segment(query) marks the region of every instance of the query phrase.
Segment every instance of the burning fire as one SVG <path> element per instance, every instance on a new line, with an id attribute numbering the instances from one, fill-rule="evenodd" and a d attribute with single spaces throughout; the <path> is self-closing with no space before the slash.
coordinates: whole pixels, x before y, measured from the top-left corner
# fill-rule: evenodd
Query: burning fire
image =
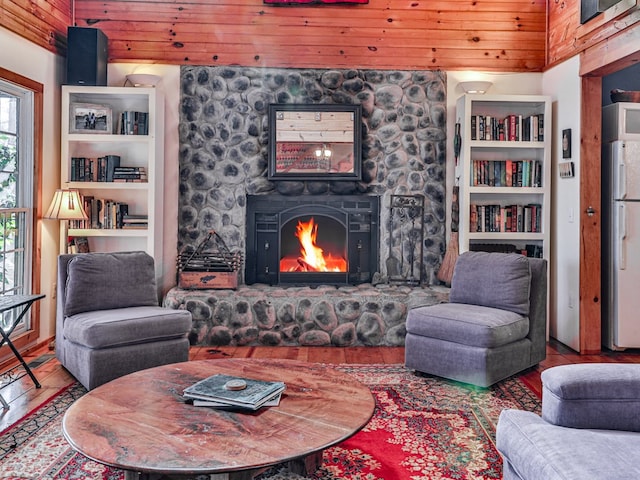
<path id="1" fill-rule="evenodd" d="M 347 262 L 343 257 L 335 258 L 329 253 L 325 256 L 323 250 L 316 244 L 318 227 L 312 216 L 308 222 L 298 221 L 295 235 L 298 239 L 300 244 L 300 254 L 297 258 L 291 257 L 283 257 L 280 262 L 280 272 L 347 272 Z"/>

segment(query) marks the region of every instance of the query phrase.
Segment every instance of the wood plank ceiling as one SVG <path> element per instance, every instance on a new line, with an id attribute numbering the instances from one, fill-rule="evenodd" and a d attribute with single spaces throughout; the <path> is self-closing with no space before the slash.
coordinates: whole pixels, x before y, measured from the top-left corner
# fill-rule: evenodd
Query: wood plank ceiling
<path id="1" fill-rule="evenodd" d="M 109 37 L 109 62 L 149 62 L 173 64 L 235 65 L 281 67 L 413 69 L 479 69 L 491 71 L 539 71 L 545 66 L 546 20 L 546 2 L 542 0 L 499 0 L 485 1 L 463 0 L 370 0 L 366 5 L 327 5 L 284 7 L 264 5 L 261 0 L 181 0 L 177 1 L 77 0 L 71 5 L 68 0 L 0 0 L 1 7 L 12 13 L 0 16 L 0 25 L 64 55 L 65 12 L 70 24 L 100 28 Z"/>
<path id="2" fill-rule="evenodd" d="M 474 70 L 513 72 L 531 72 L 540 71 L 600 44 L 624 31 L 634 30 L 640 23 L 639 0 L 622 0 L 635 6 L 613 21 L 590 21 L 591 29 L 579 24 L 579 2 L 561 0 L 369 0 L 369 4 L 355 5 L 270 6 L 256 0 L 0 0 L 0 25 L 47 49 L 66 56 L 66 27 L 72 25 L 101 28 L 109 37 L 109 61 L 178 64 L 230 65 L 313 68 L 350 68 Z"/>
<path id="3" fill-rule="evenodd" d="M 366 5 L 336 5 L 276 7 L 265 5 L 259 0 L 221 0 L 205 3 L 200 0 L 131 2 L 118 0 L 77 0 L 75 13 L 77 26 L 94 26 L 102 29 L 110 39 L 110 61 L 145 61 L 151 59 L 159 63 L 295 67 L 305 68 L 344 67 L 391 69 L 476 69 L 508 71 L 537 71 L 545 65 L 546 9 L 544 0 L 475 2 L 467 0 L 418 1 L 414 0 L 372 0 Z"/>

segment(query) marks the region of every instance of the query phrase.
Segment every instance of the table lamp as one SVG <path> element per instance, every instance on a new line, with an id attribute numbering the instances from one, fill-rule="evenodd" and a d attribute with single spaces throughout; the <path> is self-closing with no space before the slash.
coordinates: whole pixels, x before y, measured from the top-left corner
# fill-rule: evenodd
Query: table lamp
<path id="1" fill-rule="evenodd" d="M 61 239 L 60 252 L 65 254 L 67 250 L 67 229 L 69 220 L 87 220 L 88 217 L 83 207 L 79 191 L 76 189 L 57 189 L 50 205 L 44 217 L 46 219 L 51 219 L 63 221 L 60 236 Z"/>

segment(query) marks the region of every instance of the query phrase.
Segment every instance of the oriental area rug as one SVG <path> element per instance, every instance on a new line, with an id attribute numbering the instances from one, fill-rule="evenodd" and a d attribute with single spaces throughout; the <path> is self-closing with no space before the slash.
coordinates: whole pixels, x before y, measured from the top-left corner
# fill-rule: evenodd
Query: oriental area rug
<path id="1" fill-rule="evenodd" d="M 365 428 L 346 441 L 325 450 L 322 467 L 312 475 L 305 477 L 290 472 L 284 467 L 274 467 L 258 476 L 257 480 L 369 480 L 502 479 L 502 461 L 495 447 L 495 428 L 501 409 L 510 408 L 540 412 L 540 400 L 516 375 L 486 390 L 424 375 L 417 375 L 400 365 L 332 365 L 368 386 L 377 400 L 374 416 Z M 87 390 L 76 383 L 66 387 L 21 420 L 0 434 L 0 479 L 55 480 L 83 479 L 106 480 L 124 480 L 123 471 L 96 463 L 77 453 L 67 444 L 61 432 L 62 417 L 66 409 Z"/>

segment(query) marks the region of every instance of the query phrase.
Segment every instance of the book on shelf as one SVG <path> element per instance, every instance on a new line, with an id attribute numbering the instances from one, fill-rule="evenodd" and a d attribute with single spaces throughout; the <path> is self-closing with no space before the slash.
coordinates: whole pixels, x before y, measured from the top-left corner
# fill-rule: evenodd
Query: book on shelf
<path id="1" fill-rule="evenodd" d="M 116 155 L 106 155 L 102 157 L 71 157 L 70 162 L 69 180 L 79 182 L 109 182 L 113 181 L 113 172 L 120 164 L 120 156 Z"/>
<path id="2" fill-rule="evenodd" d="M 123 216 L 122 221 L 122 228 L 127 229 L 148 229 L 148 215 L 140 214 L 135 215 L 133 214 L 128 214 Z"/>
<path id="3" fill-rule="evenodd" d="M 502 253 L 517 253 L 528 257 L 543 258 L 543 249 L 542 245 L 536 244 L 526 244 L 523 249 L 513 244 L 503 243 L 469 243 L 469 251 L 499 252 Z"/>
<path id="4" fill-rule="evenodd" d="M 147 175 L 145 167 L 118 167 L 114 169 L 113 178 L 113 182 L 147 182 Z"/>
<path id="5" fill-rule="evenodd" d="M 67 248 L 67 253 L 71 254 L 84 253 L 89 253 L 90 251 L 88 239 L 87 237 L 68 237 Z"/>
<path id="6" fill-rule="evenodd" d="M 525 141 L 540 142 L 544 141 L 544 114 L 540 113 L 526 116 L 517 114 L 510 114 L 503 118 L 496 117 L 491 115 L 472 115 L 470 119 L 470 139 L 473 141 L 477 140 L 488 141 Z"/>
<path id="7" fill-rule="evenodd" d="M 119 115 L 118 119 L 117 132 L 123 135 L 148 135 L 148 112 L 128 111 L 124 111 Z"/>
<path id="8" fill-rule="evenodd" d="M 183 393 L 185 399 L 221 403 L 228 407 L 232 407 L 253 410 L 257 410 L 282 393 L 286 387 L 283 382 L 259 380 L 222 374 L 216 374 L 199 381 L 185 389 Z"/>
<path id="9" fill-rule="evenodd" d="M 523 205 L 519 205 L 479 204 L 473 203 L 470 205 L 469 232 L 500 232 L 541 233 L 542 211 L 542 205 L 534 203 Z"/>
<path id="10" fill-rule="evenodd" d="M 519 187 L 542 187 L 542 165 L 540 161 L 536 160 L 472 160 L 471 186 Z"/>
<path id="11" fill-rule="evenodd" d="M 88 220 L 73 220 L 69 221 L 69 228 L 78 229 L 111 229 L 122 228 L 123 217 L 128 214 L 128 204 L 108 199 L 95 197 L 88 195 L 83 195 L 82 198 L 84 209 L 88 216 Z"/>

